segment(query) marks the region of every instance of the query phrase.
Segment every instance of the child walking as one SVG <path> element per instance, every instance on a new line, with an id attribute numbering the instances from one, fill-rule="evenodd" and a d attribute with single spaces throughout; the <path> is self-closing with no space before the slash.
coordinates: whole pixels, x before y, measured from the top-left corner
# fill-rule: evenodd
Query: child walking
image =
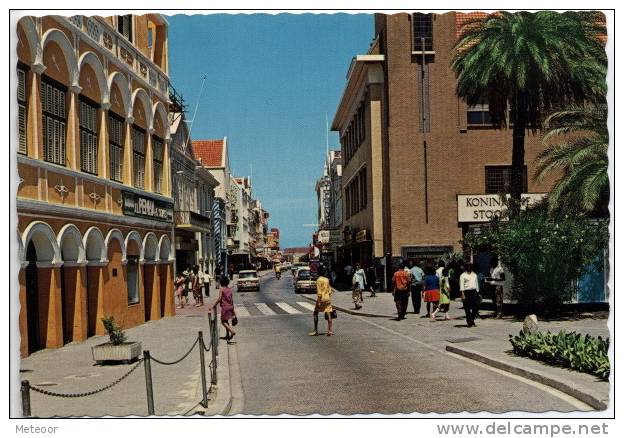
<path id="1" fill-rule="evenodd" d="M 444 320 L 448 320 L 452 319 L 448 314 L 449 309 L 451 300 L 450 299 L 450 291 L 449 274 L 448 269 L 444 268 L 442 271 L 440 279 L 440 291 L 439 304 L 437 308 L 432 312 L 431 316 L 431 320 L 434 321 L 436 320 L 436 315 L 438 311 L 442 311 L 444 314 Z"/>

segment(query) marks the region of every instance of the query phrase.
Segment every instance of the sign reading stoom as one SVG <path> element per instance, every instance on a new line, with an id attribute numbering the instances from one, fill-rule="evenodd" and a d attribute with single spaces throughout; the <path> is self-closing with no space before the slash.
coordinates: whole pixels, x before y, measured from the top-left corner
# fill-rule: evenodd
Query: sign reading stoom
<path id="1" fill-rule="evenodd" d="M 467 222 L 471 223 L 480 222 L 488 222 L 496 217 L 500 217 L 501 213 L 505 211 L 506 207 L 499 194 L 473 194 L 471 195 L 457 195 L 458 217 L 458 223 Z M 536 194 L 522 194 L 522 209 L 541 200 L 545 197 L 546 193 L 538 193 Z M 505 198 L 509 199 L 511 195 L 507 194 Z"/>

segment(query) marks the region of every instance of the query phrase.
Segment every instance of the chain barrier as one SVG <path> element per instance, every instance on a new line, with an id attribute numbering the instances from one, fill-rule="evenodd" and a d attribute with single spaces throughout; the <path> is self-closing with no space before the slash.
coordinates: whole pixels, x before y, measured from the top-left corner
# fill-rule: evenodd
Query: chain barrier
<path id="1" fill-rule="evenodd" d="M 189 356 L 197 344 L 200 343 L 200 359 L 203 367 L 203 351 L 208 352 L 213 350 L 212 359 L 208 365 L 211 377 L 211 385 L 216 385 L 216 373 L 217 363 L 215 355 L 216 345 L 213 349 L 213 345 L 218 335 L 215 317 L 215 321 L 210 320 L 210 343 L 207 348 L 205 341 L 200 342 L 202 338 L 201 331 L 191 347 L 180 359 L 170 362 L 159 360 L 153 357 L 148 350 L 144 351 L 143 358 L 139 359 L 137 363 L 121 377 L 109 384 L 101 388 L 91 391 L 82 393 L 70 394 L 59 393 L 42 389 L 32 385 L 27 381 L 22 381 L 22 402 L 23 414 L 26 418 L 31 416 L 30 390 L 48 396 L 64 398 L 78 398 L 85 397 L 97 394 L 107 390 L 118 384 L 130 375 L 143 363 L 146 374 L 146 384 L 148 403 L 148 415 L 154 415 L 154 406 L 150 363 L 152 360 L 157 363 L 163 365 L 174 365 L 180 363 Z M 202 369 L 202 382 L 204 389 L 203 401 L 201 404 L 207 407 L 207 392 L 205 381 L 205 376 Z"/>
<path id="2" fill-rule="evenodd" d="M 77 398 L 89 396 L 99 393 L 111 388 L 119 383 L 129 376 L 133 372 L 134 372 L 143 361 L 143 359 L 139 359 L 138 361 L 128 372 L 118 379 L 110 384 L 102 388 L 96 390 L 83 393 L 73 394 L 67 394 L 57 393 L 41 389 L 34 386 L 30 386 L 30 389 L 41 394 L 55 397 L 68 398 Z"/>
<path id="3" fill-rule="evenodd" d="M 171 362 L 162 361 L 157 359 L 152 355 L 151 360 L 162 365 L 174 365 L 179 363 L 189 356 L 189 355 L 193 350 L 199 341 L 199 338 L 197 338 L 191 347 L 186 354 L 179 359 L 175 361 Z"/>

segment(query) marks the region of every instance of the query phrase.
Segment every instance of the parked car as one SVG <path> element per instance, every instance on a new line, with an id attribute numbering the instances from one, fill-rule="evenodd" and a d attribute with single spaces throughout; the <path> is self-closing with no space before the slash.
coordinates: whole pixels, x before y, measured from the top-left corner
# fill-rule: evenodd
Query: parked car
<path id="1" fill-rule="evenodd" d="M 239 272 L 237 287 L 237 291 L 248 290 L 260 291 L 260 281 L 256 270 L 243 270 Z"/>
<path id="2" fill-rule="evenodd" d="M 293 277 L 296 278 L 297 270 L 303 267 L 308 267 L 308 264 L 303 262 L 297 262 L 292 265 L 291 270 Z"/>
<path id="3" fill-rule="evenodd" d="M 309 267 L 302 267 L 297 270 L 294 287 L 295 293 L 312 293 L 316 291 L 316 281 L 312 279 L 311 273 Z"/>

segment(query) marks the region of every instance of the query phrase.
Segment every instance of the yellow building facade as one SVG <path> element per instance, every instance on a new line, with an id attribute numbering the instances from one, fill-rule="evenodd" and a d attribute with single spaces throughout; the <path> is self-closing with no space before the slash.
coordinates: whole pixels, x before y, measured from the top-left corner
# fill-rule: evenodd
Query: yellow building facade
<path id="1" fill-rule="evenodd" d="M 174 253 L 171 248 L 173 215 L 170 175 L 169 149 L 170 144 L 167 49 L 167 21 L 158 14 L 104 17 L 61 16 L 23 17 L 17 22 L 17 59 L 18 136 L 15 140 L 19 181 L 17 192 L 20 302 L 19 324 L 22 357 L 44 348 L 56 348 L 70 342 L 105 333 L 100 318 L 111 315 L 124 328 L 174 314 L 172 284 Z"/>

